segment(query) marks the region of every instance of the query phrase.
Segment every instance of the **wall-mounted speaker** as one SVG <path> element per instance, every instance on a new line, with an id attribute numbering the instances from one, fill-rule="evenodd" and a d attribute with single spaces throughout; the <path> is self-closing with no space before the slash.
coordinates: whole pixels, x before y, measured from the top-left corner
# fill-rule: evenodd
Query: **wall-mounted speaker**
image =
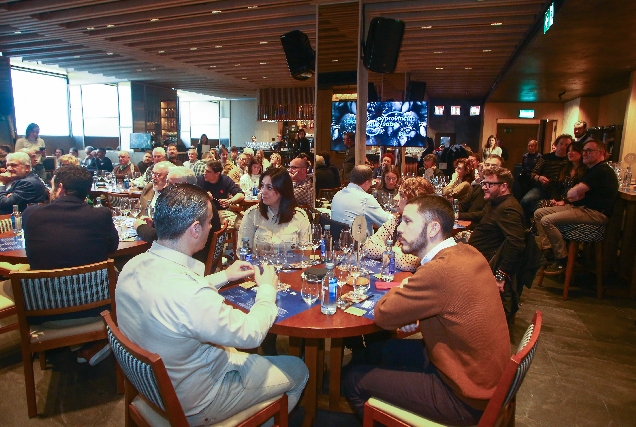
<path id="1" fill-rule="evenodd" d="M 5 116 L 14 114 L 14 103 L 11 76 L 11 71 L 9 57 L 0 57 L 0 115 Z"/>
<path id="2" fill-rule="evenodd" d="M 409 81 L 406 91 L 405 97 L 405 101 L 423 101 L 425 96 L 426 90 L 426 82 L 414 81 Z"/>
<path id="3" fill-rule="evenodd" d="M 308 36 L 299 30 L 295 30 L 284 34 L 280 37 L 290 72 L 293 78 L 299 80 L 306 80 L 313 76 L 315 71 L 315 52 L 312 48 Z"/>
<path id="4" fill-rule="evenodd" d="M 370 71 L 381 73 L 393 73 L 395 69 L 402 41 L 405 25 L 404 21 L 397 20 L 389 18 L 378 17 L 371 20 L 364 51 L 364 64 Z"/>

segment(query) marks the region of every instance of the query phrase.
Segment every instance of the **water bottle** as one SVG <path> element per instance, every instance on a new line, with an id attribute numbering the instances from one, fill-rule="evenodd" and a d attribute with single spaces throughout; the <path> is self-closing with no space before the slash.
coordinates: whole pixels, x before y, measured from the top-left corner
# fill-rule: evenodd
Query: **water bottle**
<path id="1" fill-rule="evenodd" d="M 326 264 L 327 272 L 322 281 L 321 294 L 321 314 L 331 315 L 335 314 L 337 305 L 336 305 L 338 297 L 338 287 L 337 280 L 334 274 L 334 264 L 330 262 Z"/>
<path id="2" fill-rule="evenodd" d="M 239 260 L 243 261 L 252 262 L 252 252 L 249 246 L 249 239 L 244 237 L 242 240 L 242 246 L 239 250 L 238 252 Z"/>
<path id="3" fill-rule="evenodd" d="M 258 188 L 257 186 L 253 186 L 252 191 L 252 195 L 255 200 L 258 196 Z"/>
<path id="4" fill-rule="evenodd" d="M 626 169 L 622 182 L 623 186 L 627 188 L 628 190 L 631 184 L 632 178 L 631 166 L 628 166 Z"/>
<path id="5" fill-rule="evenodd" d="M 125 190 L 128 190 L 130 187 L 130 180 L 128 175 L 125 175 L 123 181 L 123 186 Z"/>
<path id="6" fill-rule="evenodd" d="M 388 282 L 392 281 L 394 277 L 395 273 L 395 254 L 392 248 L 393 244 L 393 240 L 387 240 L 387 249 L 383 252 L 382 257 L 382 261 L 381 276 L 383 281 Z"/>
<path id="7" fill-rule="evenodd" d="M 330 232 L 330 225 L 325 225 L 320 244 L 321 255 L 321 259 L 324 263 L 328 261 L 328 255 L 332 249 L 332 240 Z"/>
<path id="8" fill-rule="evenodd" d="M 11 220 L 14 234 L 17 235 L 21 234 L 22 230 L 22 223 L 21 214 L 18 209 L 18 205 L 13 205 L 13 211 L 11 216 Z"/>

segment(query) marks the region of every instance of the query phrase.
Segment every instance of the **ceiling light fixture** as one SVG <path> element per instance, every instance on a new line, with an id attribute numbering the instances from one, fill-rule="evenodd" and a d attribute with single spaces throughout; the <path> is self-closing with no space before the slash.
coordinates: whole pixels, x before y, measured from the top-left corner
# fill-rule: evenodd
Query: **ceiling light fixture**
<path id="1" fill-rule="evenodd" d="M 142 71 L 142 69 L 138 69 L 135 71 L 140 72 Z"/>
<path id="2" fill-rule="evenodd" d="M 336 59 L 333 59 L 332 62 L 337 62 L 340 60 Z"/>
<path id="3" fill-rule="evenodd" d="M 94 27 L 88 27 L 85 29 L 89 30 L 93 30 L 96 28 Z"/>
<path id="4" fill-rule="evenodd" d="M 472 67 L 465 67 L 465 70 L 472 70 Z"/>
<path id="5" fill-rule="evenodd" d="M 260 44 L 268 44 L 268 42 L 266 41 L 261 41 Z"/>
<path id="6" fill-rule="evenodd" d="M 241 65 L 240 64 L 236 64 L 233 66 L 237 67 Z"/>
<path id="7" fill-rule="evenodd" d="M 440 54 L 444 52 L 441 51 L 436 51 L 432 53 L 436 54 Z"/>
<path id="8" fill-rule="evenodd" d="M 165 51 L 163 50 L 158 51 L 159 54 L 165 53 Z"/>
<path id="9" fill-rule="evenodd" d="M 114 24 L 109 24 L 108 23 L 107 28 L 111 28 L 115 26 Z"/>
<path id="10" fill-rule="evenodd" d="M 264 62 L 260 62 L 260 65 L 265 65 L 268 63 Z"/>
<path id="11" fill-rule="evenodd" d="M 15 31 L 14 34 L 20 34 L 23 32 L 19 31 Z"/>
<path id="12" fill-rule="evenodd" d="M 430 29 L 433 27 L 429 25 L 430 26 L 423 26 L 420 28 L 425 29 Z"/>
<path id="13" fill-rule="evenodd" d="M 156 70 L 156 68 L 152 68 L 149 70 L 154 71 Z"/>
<path id="14" fill-rule="evenodd" d="M 198 49 L 197 47 L 193 47 L 189 49 L 192 51 L 194 51 Z"/>
<path id="15" fill-rule="evenodd" d="M 246 8 L 250 9 L 253 9 L 258 8 L 258 5 L 253 5 L 255 6 L 249 6 Z"/>
<path id="16" fill-rule="evenodd" d="M 75 55 L 74 58 L 80 58 L 80 55 Z"/>
<path id="17" fill-rule="evenodd" d="M 494 22 L 489 25 L 493 26 L 498 26 L 502 25 L 502 22 Z"/>
<path id="18" fill-rule="evenodd" d="M 159 18 L 153 18 L 149 21 L 154 22 L 159 21 Z"/>
<path id="19" fill-rule="evenodd" d="M 107 52 L 107 55 L 113 55 L 113 52 Z"/>
<path id="20" fill-rule="evenodd" d="M 267 79 L 267 77 L 265 76 L 263 76 L 263 79 Z"/>
<path id="21" fill-rule="evenodd" d="M 214 14 L 218 14 L 222 12 L 219 10 L 214 10 L 210 13 Z"/>
<path id="22" fill-rule="evenodd" d="M 483 52 L 490 52 L 493 50 L 488 49 L 484 49 Z"/>
<path id="23" fill-rule="evenodd" d="M 210 68 L 216 68 L 216 65 L 210 65 Z"/>
<path id="24" fill-rule="evenodd" d="M 436 67 L 436 70 L 443 70 L 443 67 Z"/>
<path id="25" fill-rule="evenodd" d="M 216 45 L 215 48 L 221 48 L 224 46 L 220 45 Z"/>
<path id="26" fill-rule="evenodd" d="M 242 80 L 247 80 L 247 77 L 242 77 Z"/>

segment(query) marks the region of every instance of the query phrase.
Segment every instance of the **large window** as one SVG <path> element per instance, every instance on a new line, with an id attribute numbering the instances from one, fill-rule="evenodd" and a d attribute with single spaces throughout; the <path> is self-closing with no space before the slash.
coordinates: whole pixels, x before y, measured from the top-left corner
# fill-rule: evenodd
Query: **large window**
<path id="1" fill-rule="evenodd" d="M 119 102 L 117 86 L 113 84 L 90 84 L 81 86 L 82 104 L 84 121 L 83 125 L 84 129 L 84 136 L 120 137 L 119 122 Z"/>
<path id="2" fill-rule="evenodd" d="M 38 123 L 42 135 L 61 136 L 70 136 L 67 82 L 66 76 L 31 71 L 12 67 L 11 72 L 17 129 L 18 133 L 22 136 L 29 123 Z"/>

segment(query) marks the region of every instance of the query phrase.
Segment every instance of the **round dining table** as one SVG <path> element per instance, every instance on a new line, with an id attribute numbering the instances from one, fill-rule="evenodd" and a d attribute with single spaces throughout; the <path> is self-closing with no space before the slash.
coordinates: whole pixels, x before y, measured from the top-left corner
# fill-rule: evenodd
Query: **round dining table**
<path id="1" fill-rule="evenodd" d="M 302 402 L 305 412 L 303 427 L 308 427 L 313 424 L 318 407 L 337 412 L 352 412 L 345 398 L 340 397 L 340 382 L 343 352 L 343 338 L 368 334 L 382 330 L 370 318 L 347 313 L 338 308 L 333 316 L 321 314 L 319 301 L 312 306 L 281 320 L 277 319 L 270 330 L 271 333 L 289 336 L 289 351 L 290 355 L 301 357 L 304 346 L 304 360 L 309 372 L 309 378 L 305 388 Z M 301 275 L 303 270 L 295 270 L 281 273 L 281 282 L 291 285 L 290 291 L 297 293 L 297 299 L 299 306 L 305 304 L 300 295 L 302 280 Z M 330 348 L 329 393 L 326 397 L 319 392 L 322 388 L 322 382 L 324 350 L 324 341 L 327 337 L 331 339 Z M 400 281 L 412 273 L 401 272 L 396 274 L 394 281 Z M 346 293 L 354 289 L 346 284 L 341 291 Z M 232 305 L 245 311 L 245 308 L 228 301 Z M 379 291 L 371 289 L 375 294 Z"/>

